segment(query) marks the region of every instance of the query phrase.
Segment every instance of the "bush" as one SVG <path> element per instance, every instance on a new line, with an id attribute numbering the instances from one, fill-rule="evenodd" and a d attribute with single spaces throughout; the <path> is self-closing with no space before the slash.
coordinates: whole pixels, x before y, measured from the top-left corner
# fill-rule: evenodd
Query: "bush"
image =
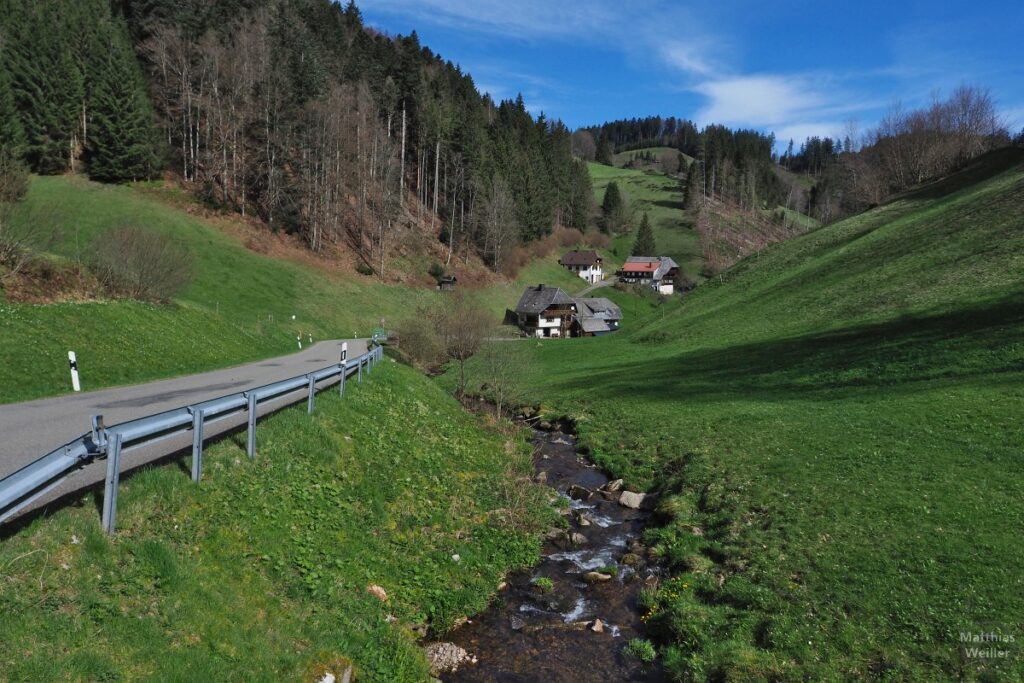
<path id="1" fill-rule="evenodd" d="M 635 657 L 644 663 L 650 663 L 654 661 L 656 657 L 656 652 L 654 647 L 650 641 L 638 638 L 633 638 L 624 649 L 625 654 Z"/>
<path id="2" fill-rule="evenodd" d="M 356 271 L 360 274 L 366 276 L 373 276 L 374 272 L 373 268 L 368 265 L 364 263 L 359 263 L 356 267 Z"/>
<path id="3" fill-rule="evenodd" d="M 435 262 L 430 267 L 428 271 L 429 275 L 436 279 L 441 278 L 445 273 L 444 267 L 439 264 Z"/>
<path id="4" fill-rule="evenodd" d="M 429 372 L 435 372 L 444 361 L 444 349 L 440 336 L 437 332 L 433 321 L 428 317 L 426 309 L 420 309 L 411 317 L 399 323 L 398 330 L 401 351 L 416 367 Z"/>
<path id="5" fill-rule="evenodd" d="M 106 232 L 94 242 L 90 266 L 107 294 L 154 302 L 167 302 L 186 288 L 192 280 L 194 271 L 188 249 L 162 233 L 133 226 L 127 226 Z"/>

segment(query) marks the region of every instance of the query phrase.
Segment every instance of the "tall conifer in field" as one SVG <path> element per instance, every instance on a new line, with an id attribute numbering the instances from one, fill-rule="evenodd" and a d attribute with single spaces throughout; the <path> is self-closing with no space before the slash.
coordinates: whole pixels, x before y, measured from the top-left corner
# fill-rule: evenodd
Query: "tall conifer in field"
<path id="1" fill-rule="evenodd" d="M 625 201 L 616 182 L 612 181 L 606 188 L 602 203 L 602 227 L 604 232 L 608 233 L 617 231 L 625 224 L 627 216 L 627 209 Z"/>
<path id="2" fill-rule="evenodd" d="M 151 177 L 157 169 L 158 157 L 155 150 L 157 138 L 154 115 L 146 93 L 144 80 L 124 30 L 116 26 L 111 32 L 111 44 L 107 53 L 97 64 L 91 99 L 91 120 L 88 149 L 89 174 L 92 178 L 107 182 L 142 179 Z"/>
<path id="3" fill-rule="evenodd" d="M 644 212 L 642 219 L 632 251 L 632 256 L 654 256 L 658 253 L 654 236 L 649 220 L 648 214 Z"/>

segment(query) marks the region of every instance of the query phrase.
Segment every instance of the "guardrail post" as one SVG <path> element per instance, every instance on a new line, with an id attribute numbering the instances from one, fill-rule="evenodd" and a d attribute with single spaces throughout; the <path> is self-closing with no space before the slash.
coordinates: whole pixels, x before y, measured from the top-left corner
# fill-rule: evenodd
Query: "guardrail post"
<path id="1" fill-rule="evenodd" d="M 203 446 L 203 436 L 205 412 L 201 410 L 193 412 L 193 439 L 192 462 L 192 481 L 199 482 L 201 477 Z"/>
<path id="2" fill-rule="evenodd" d="M 122 447 L 122 434 L 115 432 L 108 448 L 107 465 L 102 512 L 102 525 L 106 532 L 112 534 L 115 530 L 117 498 L 120 469 L 120 462 Z"/>
<path id="3" fill-rule="evenodd" d="M 362 380 L 363 368 L 364 359 L 361 357 L 358 361 L 357 383 L 361 384 Z"/>
<path id="4" fill-rule="evenodd" d="M 247 454 L 250 459 L 255 458 L 256 444 L 256 432 L 257 404 L 256 395 L 253 391 L 247 395 L 248 403 L 248 419 L 247 442 Z"/>
<path id="5" fill-rule="evenodd" d="M 310 375 L 308 379 L 308 414 L 312 414 L 314 412 L 315 394 L 315 386 L 316 380 L 314 375 Z"/>
<path id="6" fill-rule="evenodd" d="M 347 361 L 345 361 L 340 364 L 341 366 L 341 375 L 339 383 L 339 396 L 343 397 L 345 393 L 346 380 L 347 372 Z"/>

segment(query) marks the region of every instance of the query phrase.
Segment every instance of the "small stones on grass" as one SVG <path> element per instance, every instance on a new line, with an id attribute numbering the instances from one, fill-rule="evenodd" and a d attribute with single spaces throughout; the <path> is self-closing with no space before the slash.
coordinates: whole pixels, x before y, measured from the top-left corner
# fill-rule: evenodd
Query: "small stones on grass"
<path id="1" fill-rule="evenodd" d="M 456 671 L 460 665 L 467 661 L 475 662 L 476 658 L 471 656 L 465 649 L 449 642 L 441 642 L 428 644 L 424 650 L 431 669 L 431 675 L 437 676 L 443 673 Z"/>

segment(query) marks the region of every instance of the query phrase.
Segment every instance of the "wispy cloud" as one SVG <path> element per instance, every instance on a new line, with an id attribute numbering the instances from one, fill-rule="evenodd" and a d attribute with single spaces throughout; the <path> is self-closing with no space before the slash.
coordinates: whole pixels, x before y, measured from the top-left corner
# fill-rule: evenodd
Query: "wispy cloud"
<path id="1" fill-rule="evenodd" d="M 616 3 L 604 0 L 584 4 L 573 2 L 549 2 L 545 0 L 518 0 L 512 3 L 505 0 L 363 0 L 363 8 L 432 24 L 477 31 L 483 31 L 503 36 L 532 40 L 560 36 L 580 36 L 614 24 Z"/>

